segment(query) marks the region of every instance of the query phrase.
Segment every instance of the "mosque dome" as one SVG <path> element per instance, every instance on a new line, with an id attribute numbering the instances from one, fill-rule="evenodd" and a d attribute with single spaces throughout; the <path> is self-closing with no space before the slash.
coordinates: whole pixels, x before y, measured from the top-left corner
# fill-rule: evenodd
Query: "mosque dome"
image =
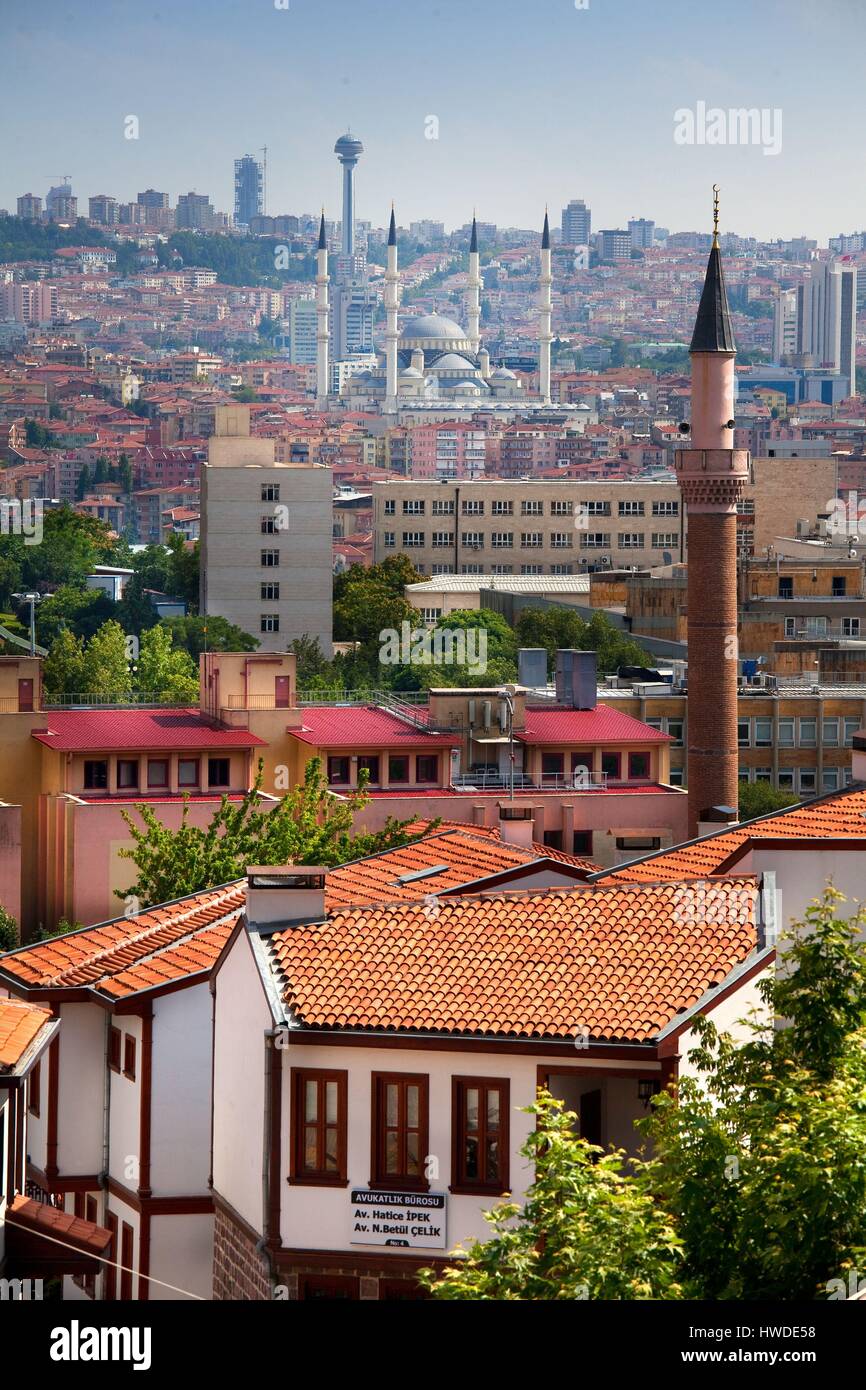
<path id="1" fill-rule="evenodd" d="M 404 325 L 400 338 L 401 343 L 405 345 L 409 342 L 435 342 L 452 345 L 456 342 L 462 343 L 467 341 L 465 330 L 452 319 L 435 314 L 421 316 L 408 320 Z"/>
<path id="2" fill-rule="evenodd" d="M 434 366 L 437 372 L 448 371 L 458 371 L 465 372 L 474 370 L 473 365 L 466 357 L 451 351 L 444 353 L 436 359 Z"/>
<path id="3" fill-rule="evenodd" d="M 513 371 L 503 366 L 498 367 L 492 374 L 493 378 L 501 380 L 517 380 L 516 375 Z"/>

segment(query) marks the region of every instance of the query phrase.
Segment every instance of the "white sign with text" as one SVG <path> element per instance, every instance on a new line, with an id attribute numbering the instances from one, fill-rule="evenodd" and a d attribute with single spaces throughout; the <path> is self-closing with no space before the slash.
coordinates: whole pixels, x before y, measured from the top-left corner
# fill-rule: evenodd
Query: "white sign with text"
<path id="1" fill-rule="evenodd" d="M 373 1191 L 366 1189 L 351 1189 L 351 1226 L 350 1243 L 410 1248 L 446 1249 L 446 1195 L 442 1193 L 416 1193 Z"/>

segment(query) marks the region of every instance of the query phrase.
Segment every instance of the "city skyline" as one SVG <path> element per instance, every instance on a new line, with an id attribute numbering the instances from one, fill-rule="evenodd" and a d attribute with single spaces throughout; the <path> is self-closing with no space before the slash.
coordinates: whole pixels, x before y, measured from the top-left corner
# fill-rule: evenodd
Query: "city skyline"
<path id="1" fill-rule="evenodd" d="M 536 227 L 546 204 L 555 210 L 580 197 L 593 208 L 593 226 L 622 226 L 639 215 L 678 230 L 700 230 L 709 183 L 723 185 L 723 229 L 764 240 L 808 234 L 820 243 L 863 220 L 853 169 L 857 138 L 857 34 L 866 35 L 866 17 L 853 0 L 832 0 L 818 15 L 805 3 L 769 3 L 757 13 L 742 0 L 732 0 L 724 15 L 696 13 L 682 0 L 658 8 L 612 0 L 580 10 L 562 0 L 539 19 L 512 0 L 504 0 L 495 11 L 438 0 L 421 53 L 414 19 L 377 0 L 359 10 L 342 0 L 252 11 L 229 0 L 190 0 L 181 15 L 139 10 L 121 0 L 96 0 L 71 26 L 54 2 L 13 18 L 7 111 L 28 110 L 24 139 L 8 140 L 0 203 L 11 211 L 25 191 L 41 195 L 67 171 L 79 198 L 103 192 L 127 201 L 143 186 L 207 192 L 218 209 L 232 209 L 234 159 L 267 144 L 269 213 L 339 209 L 340 188 L 331 150 L 339 130 L 357 131 L 366 149 L 357 184 L 357 217 L 384 226 L 393 196 L 402 225 L 428 216 L 462 227 L 476 206 L 480 218 L 505 226 Z M 717 143 L 703 116 L 755 109 L 774 135 L 748 144 Z M 69 88 L 58 84 L 31 97 L 45 66 L 74 72 L 89 101 L 69 103 Z M 695 144 L 676 143 L 684 112 L 697 115 Z M 459 19 L 462 45 L 476 52 L 472 64 L 456 63 L 453 36 Z M 186 64 L 194 57 L 201 80 L 191 92 Z M 130 115 L 137 119 L 137 139 L 125 138 Z M 808 170 L 810 194 L 805 206 L 800 181 Z M 523 19 L 523 39 L 514 45 L 515 25 Z"/>

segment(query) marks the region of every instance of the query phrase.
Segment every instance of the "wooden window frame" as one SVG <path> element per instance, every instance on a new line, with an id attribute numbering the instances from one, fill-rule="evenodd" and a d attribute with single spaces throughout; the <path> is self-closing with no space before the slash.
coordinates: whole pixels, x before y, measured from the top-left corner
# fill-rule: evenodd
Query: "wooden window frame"
<path id="1" fill-rule="evenodd" d="M 200 789 L 201 785 L 201 759 L 198 757 L 179 757 L 177 766 L 178 770 L 178 789 Z M 185 781 L 181 780 L 181 766 L 185 763 L 190 763 L 195 765 L 195 776 L 193 781 Z"/>
<path id="2" fill-rule="evenodd" d="M 291 1069 L 290 1148 L 290 1171 L 288 1182 L 293 1185 L 337 1187 L 348 1186 L 347 1144 L 348 1136 L 348 1071 L 339 1069 L 293 1068 Z M 315 1080 L 322 1086 L 329 1081 L 337 1083 L 337 1170 L 332 1173 L 325 1170 L 306 1171 L 304 1164 L 304 1092 L 307 1081 Z M 324 1131 L 324 1122 L 320 1119 L 319 1126 Z"/>
<path id="3" fill-rule="evenodd" d="M 160 758 L 156 759 L 148 759 L 146 775 L 146 785 L 148 789 L 166 789 L 169 787 L 170 773 L 170 767 L 169 758 Z M 154 781 L 150 770 L 156 765 L 163 765 L 165 769 L 164 780 L 160 781 Z"/>
<path id="4" fill-rule="evenodd" d="M 112 1026 L 110 1032 L 109 1057 L 109 1066 L 110 1070 L 120 1074 L 122 1061 L 122 1030 Z"/>
<path id="5" fill-rule="evenodd" d="M 486 1077 L 454 1075 L 452 1079 L 452 1162 L 450 1192 L 455 1194 L 474 1195 L 480 1194 L 501 1195 L 510 1190 L 510 1079 L 506 1077 Z M 496 1088 L 499 1092 L 500 1114 L 499 1138 L 501 1157 L 501 1179 L 495 1182 L 467 1178 L 464 1168 L 465 1112 L 465 1091 L 471 1087 L 478 1089 L 484 1094 L 484 1103 L 479 1109 L 484 1118 L 479 1133 L 483 1155 L 483 1142 L 486 1135 L 486 1091 Z"/>
<path id="6" fill-rule="evenodd" d="M 423 1168 L 429 1149 L 429 1074 L 398 1072 L 375 1072 L 371 1072 L 371 1176 L 369 1187 L 374 1190 L 424 1192 L 431 1190 L 429 1182 L 423 1173 L 417 1177 L 402 1175 L 389 1175 L 385 1170 L 385 1112 L 384 1097 L 385 1087 L 390 1084 L 405 1086 L 413 1084 L 419 1086 L 419 1148 Z M 399 1102 L 400 1111 L 405 1108 L 402 1097 Z M 405 1149 L 405 1138 L 401 1138 L 401 1148 Z"/>
<path id="7" fill-rule="evenodd" d="M 31 1069 L 28 1079 L 28 1113 L 37 1118 L 40 1116 L 41 1090 L 41 1060 L 37 1060 Z"/>
<path id="8" fill-rule="evenodd" d="M 109 1262 L 104 1266 L 105 1274 L 104 1291 L 103 1296 L 105 1301 L 114 1301 L 116 1297 L 117 1285 L 117 1272 L 116 1263 L 118 1259 L 118 1218 L 114 1212 L 106 1212 L 105 1224 L 111 1233 L 111 1242 L 108 1253 Z"/>
<path id="9" fill-rule="evenodd" d="M 136 1039 L 132 1034 L 126 1033 L 124 1036 L 123 1059 L 123 1076 L 133 1081 L 136 1079 Z"/>
<path id="10" fill-rule="evenodd" d="M 122 1221 L 121 1226 L 120 1251 L 120 1263 L 123 1267 L 119 1272 L 119 1301 L 132 1301 L 132 1292 L 133 1278 L 132 1269 L 134 1254 L 134 1228 L 128 1223 Z"/>

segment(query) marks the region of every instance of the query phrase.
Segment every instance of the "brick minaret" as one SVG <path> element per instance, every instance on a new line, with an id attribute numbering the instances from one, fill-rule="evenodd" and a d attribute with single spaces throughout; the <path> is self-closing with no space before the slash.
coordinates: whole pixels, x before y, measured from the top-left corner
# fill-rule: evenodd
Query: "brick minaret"
<path id="1" fill-rule="evenodd" d="M 690 837 L 696 836 L 705 812 L 716 806 L 737 807 L 738 789 L 737 686 L 737 577 L 736 508 L 749 473 L 749 452 L 733 448 L 734 369 L 735 350 L 718 239 L 718 201 L 716 197 L 713 240 L 690 350 L 692 365 L 691 447 L 677 452 L 675 465 L 688 517 L 688 739 L 687 762 Z"/>

